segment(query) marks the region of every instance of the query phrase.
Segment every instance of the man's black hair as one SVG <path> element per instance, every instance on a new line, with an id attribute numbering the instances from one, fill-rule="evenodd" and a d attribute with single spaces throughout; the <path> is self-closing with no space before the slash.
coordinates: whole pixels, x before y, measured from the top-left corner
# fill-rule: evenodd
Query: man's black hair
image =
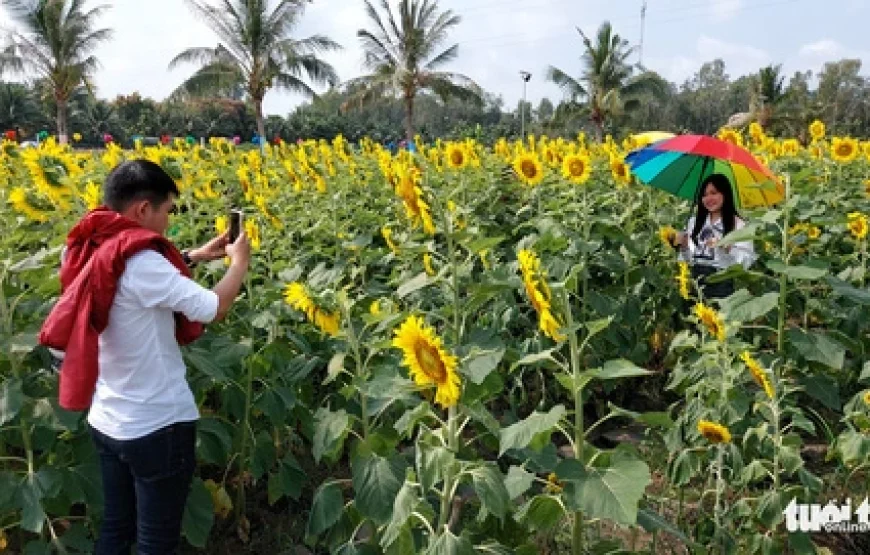
<path id="1" fill-rule="evenodd" d="M 159 165 L 147 160 L 139 159 L 123 162 L 114 168 L 106 178 L 103 194 L 103 203 L 111 209 L 117 212 L 123 212 L 131 203 L 147 199 L 153 206 L 157 206 L 169 199 L 171 195 L 179 196 L 179 189 L 174 181 Z"/>

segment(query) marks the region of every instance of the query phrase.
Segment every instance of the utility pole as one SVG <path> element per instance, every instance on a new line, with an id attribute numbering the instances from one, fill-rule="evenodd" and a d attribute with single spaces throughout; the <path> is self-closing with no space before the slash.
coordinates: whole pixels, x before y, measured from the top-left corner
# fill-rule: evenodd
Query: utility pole
<path id="1" fill-rule="evenodd" d="M 647 6 L 647 0 L 643 0 L 641 10 L 641 29 L 639 51 L 639 66 L 643 67 L 643 54 L 645 31 L 645 25 Z"/>
<path id="2" fill-rule="evenodd" d="M 524 71 L 520 71 L 520 74 L 523 81 L 523 90 L 522 101 L 520 106 L 521 116 L 521 140 L 525 142 L 525 133 L 524 129 L 525 123 L 526 91 L 526 86 L 529 81 L 531 77 L 531 73 Z"/>

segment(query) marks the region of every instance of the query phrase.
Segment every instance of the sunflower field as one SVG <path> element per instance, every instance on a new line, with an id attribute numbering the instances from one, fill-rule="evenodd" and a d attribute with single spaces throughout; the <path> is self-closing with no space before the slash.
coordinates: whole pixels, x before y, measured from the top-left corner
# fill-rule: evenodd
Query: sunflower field
<path id="1" fill-rule="evenodd" d="M 230 315 L 184 351 L 199 409 L 197 474 L 183 516 L 187 552 L 297 552 L 354 554 L 713 553 L 861 552 L 858 535 L 787 531 L 783 511 L 790 504 L 850 499 L 857 508 L 870 486 L 870 291 L 867 280 L 870 203 L 870 142 L 827 136 L 822 121 L 810 126 L 811 144 L 769 136 L 755 123 L 745 133 L 724 129 L 720 137 L 746 146 L 788 184 L 787 200 L 775 208 L 743 212 L 750 224 L 727 241 L 752 239 L 760 258 L 750 270 L 727 269 L 738 291 L 720 304 L 700 299 L 666 239 L 691 213 L 691 204 L 635 182 L 623 157 L 638 141 L 530 138 L 520 141 L 434 143 L 393 155 L 374 142 L 312 141 L 244 150 L 225 140 L 124 150 L 110 143 L 104 151 L 77 151 L 48 140 L 38 148 L 0 147 L 0 487 L 0 552 L 89 553 L 103 512 L 98 464 L 82 414 L 63 411 L 57 405 L 57 375 L 48 352 L 35 342 L 39 327 L 59 294 L 59 253 L 67 232 L 86 211 L 100 204 L 101 184 L 110 169 L 127 158 L 148 158 L 168 170 L 183 191 L 168 235 L 180 247 L 197 246 L 226 228 L 229 208 L 243 207 L 254 253 L 246 284 Z M 225 261 L 197 266 L 195 279 L 210 287 L 223 275 Z"/>

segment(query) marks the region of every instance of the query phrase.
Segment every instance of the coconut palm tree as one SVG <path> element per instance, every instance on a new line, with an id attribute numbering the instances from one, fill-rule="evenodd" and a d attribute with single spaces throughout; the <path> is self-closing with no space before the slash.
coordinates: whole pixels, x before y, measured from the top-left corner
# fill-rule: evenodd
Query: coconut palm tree
<path id="1" fill-rule="evenodd" d="M 642 71 L 636 74 L 635 68 L 627 62 L 635 50 L 629 43 L 614 32 L 610 23 L 605 21 L 599 29 L 594 42 L 580 29 L 576 29 L 583 39 L 584 49 L 581 59 L 585 67 L 580 78 L 576 79 L 560 69 L 550 66 L 546 77 L 565 91 L 568 96 L 567 106 L 586 113 L 595 127 L 599 141 L 601 139 L 605 125 L 610 118 L 640 106 L 638 98 L 641 93 L 650 92 L 657 96 L 665 96 L 668 84 L 654 72 Z"/>
<path id="2" fill-rule="evenodd" d="M 17 128 L 32 128 L 40 120 L 42 115 L 35 94 L 26 85 L 17 83 L 0 83 L 0 132 L 7 130 L 13 130 Z"/>
<path id="3" fill-rule="evenodd" d="M 366 10 L 374 30 L 359 29 L 357 33 L 365 50 L 365 67 L 372 73 L 346 82 L 344 87 L 354 92 L 348 105 L 361 105 L 388 95 L 402 98 L 405 112 L 404 126 L 406 138 L 410 141 L 414 135 L 414 100 L 418 93 L 428 90 L 434 92 L 443 100 L 452 97 L 481 101 L 482 89 L 466 75 L 438 70 L 456 58 L 459 46 L 455 44 L 438 53 L 451 28 L 460 23 L 460 17 L 449 10 L 439 12 L 437 0 L 399 0 L 397 13 L 392 10 L 387 0 L 380 0 L 380 6 L 384 14 L 379 13 L 370 0 L 365 0 Z"/>
<path id="4" fill-rule="evenodd" d="M 85 85 L 90 89 L 90 80 L 98 65 L 98 59 L 90 53 L 101 43 L 112 37 L 111 29 L 96 29 L 97 20 L 110 7 L 102 4 L 92 8 L 85 7 L 86 0 L 2 0 L 0 2 L 19 25 L 19 30 L 10 32 L 8 43 L 0 52 L 0 74 L 7 72 L 20 74 L 31 73 L 48 82 L 56 108 L 57 137 L 61 143 L 67 142 L 67 109 L 70 98 L 79 86 Z"/>
<path id="5" fill-rule="evenodd" d="M 758 112 L 758 122 L 763 128 L 767 129 L 776 115 L 776 111 L 782 102 L 786 97 L 785 88 L 785 77 L 781 75 L 781 65 L 769 66 L 760 69 L 756 79 L 754 95 L 755 102 L 759 105 Z"/>
<path id="6" fill-rule="evenodd" d="M 202 66 L 176 90 L 176 96 L 212 96 L 216 93 L 231 91 L 241 85 L 254 107 L 258 136 L 264 137 L 265 129 L 262 105 L 265 94 L 273 87 L 301 94 L 310 98 L 316 97 L 315 91 L 302 78 L 304 74 L 313 84 L 333 86 L 339 82 L 333 67 L 317 56 L 321 53 L 341 49 L 340 45 L 325 36 L 316 35 L 303 39 L 294 39 L 292 34 L 303 14 L 307 0 L 209 0 L 187 0 L 188 5 L 215 33 L 221 42 L 215 47 L 198 47 L 185 50 L 170 62 L 170 70 L 184 63 L 196 63 Z"/>

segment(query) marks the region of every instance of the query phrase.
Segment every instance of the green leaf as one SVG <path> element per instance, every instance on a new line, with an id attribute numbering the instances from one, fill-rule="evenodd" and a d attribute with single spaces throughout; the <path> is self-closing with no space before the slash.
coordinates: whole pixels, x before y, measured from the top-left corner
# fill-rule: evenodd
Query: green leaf
<path id="1" fill-rule="evenodd" d="M 328 364 L 327 371 L 327 377 L 323 380 L 323 385 L 327 385 L 336 379 L 344 369 L 344 360 L 347 354 L 343 352 L 338 352 L 333 355 Z"/>
<path id="2" fill-rule="evenodd" d="M 839 342 L 828 336 L 815 332 L 806 332 L 797 328 L 787 330 L 786 336 L 792 346 L 805 358 L 810 361 L 818 362 L 836 370 L 842 370 L 845 359 L 846 349 Z"/>
<path id="3" fill-rule="evenodd" d="M 208 463 L 220 466 L 225 465 L 228 460 L 229 454 L 232 447 L 232 438 L 226 424 L 216 418 L 204 417 L 197 423 L 197 453 L 200 459 Z"/>
<path id="4" fill-rule="evenodd" d="M 588 332 L 587 338 L 593 337 L 597 335 L 608 328 L 613 320 L 613 316 L 605 318 L 592 321 L 585 324 Z"/>
<path id="5" fill-rule="evenodd" d="M 42 532 L 43 527 L 46 515 L 42 505 L 42 501 L 43 493 L 40 487 L 36 474 L 31 474 L 24 477 L 19 484 L 17 492 L 18 496 L 18 504 L 21 509 L 21 517 L 20 528 L 38 534 Z"/>
<path id="6" fill-rule="evenodd" d="M 545 360 L 553 362 L 556 362 L 552 355 L 555 348 L 551 348 L 541 352 L 528 355 L 525 356 L 511 366 L 510 371 L 512 371 L 520 366 L 531 365 Z"/>
<path id="7" fill-rule="evenodd" d="M 502 521 L 510 504 L 510 497 L 504 483 L 504 478 L 496 468 L 489 465 L 475 468 L 471 472 L 474 488 L 481 502 L 482 508 L 490 512 Z"/>
<path id="8" fill-rule="evenodd" d="M 765 315 L 778 306 L 779 300 L 779 294 L 775 292 L 767 293 L 759 297 L 754 296 L 744 289 L 741 289 L 729 298 L 722 301 L 722 311 L 727 321 L 740 322 L 748 322 L 753 321 Z"/>
<path id="9" fill-rule="evenodd" d="M 639 367 L 633 363 L 625 359 L 615 359 L 605 362 L 602 368 L 592 370 L 587 374 L 596 379 L 607 380 L 650 375 L 654 373 Z"/>
<path id="10" fill-rule="evenodd" d="M 826 280 L 832 288 L 834 294 L 863 305 L 870 305 L 870 290 L 864 289 L 859 289 L 854 287 L 848 283 L 839 279 L 832 277 L 828 277 Z"/>
<path id="11" fill-rule="evenodd" d="M 336 412 L 332 412 L 325 408 L 319 408 L 315 414 L 315 431 L 313 440 L 312 451 L 315 461 L 319 462 L 323 457 L 332 458 L 336 457 L 340 452 L 345 439 L 348 433 L 349 423 L 349 417 L 343 409 Z"/>
<path id="12" fill-rule="evenodd" d="M 534 483 L 535 475 L 518 466 L 510 466 L 508 473 L 504 483 L 509 495 L 510 500 L 515 500 L 529 490 Z"/>
<path id="13" fill-rule="evenodd" d="M 201 478 L 194 478 L 190 490 L 185 507 L 182 523 L 182 534 L 194 547 L 205 548 L 214 520 L 214 507 L 211 495 Z"/>
<path id="14" fill-rule="evenodd" d="M 479 253 L 482 250 L 489 250 L 498 245 L 504 240 L 504 237 L 498 236 L 500 237 L 485 237 L 476 239 L 468 244 L 467 249 L 471 252 L 475 254 Z"/>
<path id="15" fill-rule="evenodd" d="M 12 421 L 18 414 L 23 406 L 24 400 L 24 396 L 22 388 L 22 382 L 17 378 L 11 378 L 4 381 L 0 386 L 0 426 Z"/>
<path id="16" fill-rule="evenodd" d="M 409 518 L 419 502 L 415 485 L 406 481 L 402 486 L 394 501 L 393 506 L 392 517 L 389 524 L 381 537 L 380 544 L 383 548 L 387 548 L 399 539 Z"/>
<path id="17" fill-rule="evenodd" d="M 766 264 L 774 272 L 780 274 L 784 273 L 789 278 L 795 280 L 816 280 L 820 279 L 828 274 L 827 268 L 807 265 L 787 266 L 779 260 L 772 260 Z"/>
<path id="18" fill-rule="evenodd" d="M 419 290 L 435 282 L 424 272 L 421 273 L 407 281 L 397 289 L 396 294 L 398 298 L 402 299 L 414 292 Z"/>
<path id="19" fill-rule="evenodd" d="M 306 534 L 310 536 L 318 536 L 330 528 L 338 522 L 341 517 L 344 506 L 344 501 L 341 489 L 337 482 L 330 481 L 321 485 L 315 494 L 312 505 L 306 530 Z"/>
<path id="20" fill-rule="evenodd" d="M 352 463 L 352 473 L 355 496 L 355 504 L 361 513 L 380 525 L 386 524 L 391 520 L 393 504 L 403 483 L 405 466 L 402 458 L 398 456 L 387 458 L 376 455 L 355 458 Z"/>
<path id="21" fill-rule="evenodd" d="M 637 522 L 638 505 L 650 480 L 650 472 L 645 462 L 629 458 L 612 456 L 607 467 L 586 467 L 579 461 L 572 459 L 562 461 L 556 468 L 557 477 L 566 482 L 565 497 L 570 510 L 582 510 L 589 518 L 605 518 L 620 524 L 630 525 Z"/>
<path id="22" fill-rule="evenodd" d="M 557 405 L 547 413 L 535 412 L 525 419 L 502 429 L 500 433 L 500 443 L 499 458 L 510 449 L 522 449 L 528 446 L 536 435 L 545 432 L 550 432 L 566 414 L 566 408 L 562 405 Z"/>
<path id="23" fill-rule="evenodd" d="M 474 350 L 469 356 L 468 360 L 460 367 L 464 375 L 468 376 L 470 380 L 479 385 L 483 383 L 486 378 L 492 371 L 496 369 L 504 356 L 505 352 L 504 348 L 492 350 Z"/>
<path id="24" fill-rule="evenodd" d="M 870 359 L 866 363 L 865 361 L 859 380 L 861 382 L 867 382 L 870 378 Z"/>
<path id="25" fill-rule="evenodd" d="M 561 525 L 562 521 L 567 515 L 564 507 L 558 497 L 547 495 L 538 495 L 533 498 L 518 510 L 517 518 L 532 530 L 542 532 L 547 532 Z"/>
<path id="26" fill-rule="evenodd" d="M 722 238 L 718 243 L 719 248 L 733 245 L 739 242 L 752 241 L 756 239 L 756 233 L 759 227 L 759 223 L 752 222 L 740 229 L 732 231 Z"/>
<path id="27" fill-rule="evenodd" d="M 406 411 L 394 425 L 394 429 L 403 437 L 411 437 L 417 423 L 422 420 L 431 415 L 431 407 L 428 402 L 423 401 L 412 409 Z"/>
<path id="28" fill-rule="evenodd" d="M 646 508 L 642 508 L 638 510 L 637 521 L 640 526 L 649 533 L 653 533 L 657 531 L 665 531 L 677 538 L 684 543 L 688 545 L 692 543 L 686 535 L 670 522 L 653 510 Z"/>
<path id="29" fill-rule="evenodd" d="M 428 445 L 423 441 L 418 441 L 416 447 L 416 465 L 419 478 L 423 491 L 428 493 L 431 488 L 441 480 L 445 469 L 454 464 L 454 454 L 446 448 L 439 446 Z"/>
<path id="30" fill-rule="evenodd" d="M 430 548 L 426 551 L 426 555 L 475 555 L 474 549 L 470 540 L 464 536 L 454 536 L 450 530 L 445 529 L 430 546 Z"/>

